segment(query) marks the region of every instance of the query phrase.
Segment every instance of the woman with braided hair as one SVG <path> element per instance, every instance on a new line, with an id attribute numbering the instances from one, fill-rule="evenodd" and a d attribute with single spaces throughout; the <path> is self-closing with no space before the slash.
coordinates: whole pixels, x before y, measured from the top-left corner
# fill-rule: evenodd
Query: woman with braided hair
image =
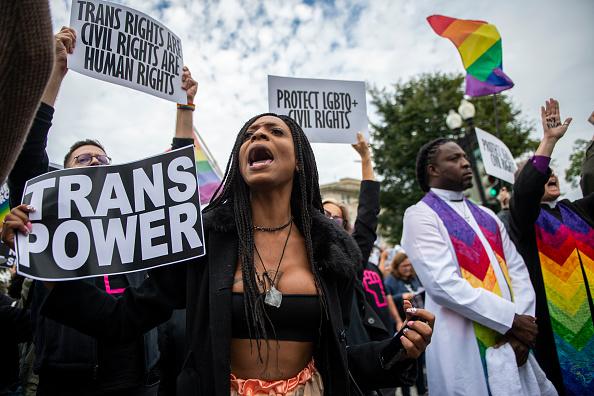
<path id="1" fill-rule="evenodd" d="M 360 252 L 351 237 L 323 214 L 314 154 L 302 130 L 290 117 L 264 114 L 251 118 L 239 132 L 226 168 L 223 183 L 204 212 L 205 256 L 187 262 L 155 269 L 140 287 L 128 289 L 123 297 L 114 299 L 81 282 L 65 282 L 54 285 L 42 309 L 43 314 L 101 339 L 126 340 L 166 320 L 176 308 L 187 308 L 187 354 L 177 388 L 178 395 L 349 395 L 367 389 L 400 385 L 415 379 L 415 361 L 430 341 L 435 316 L 419 308 L 414 314 L 421 319 L 409 322 L 409 329 L 402 338 L 402 353 L 385 365 L 379 357 L 387 343 L 379 342 L 347 347 L 345 329 L 348 325 L 354 277 L 354 264 L 360 260 Z"/>

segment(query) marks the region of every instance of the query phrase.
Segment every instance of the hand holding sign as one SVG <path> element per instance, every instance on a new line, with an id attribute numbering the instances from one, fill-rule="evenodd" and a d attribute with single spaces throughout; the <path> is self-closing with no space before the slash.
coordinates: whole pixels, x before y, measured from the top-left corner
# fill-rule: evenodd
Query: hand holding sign
<path id="1" fill-rule="evenodd" d="M 198 84 L 192 77 L 189 68 L 186 66 L 184 66 L 182 76 L 182 89 L 186 91 L 187 99 L 187 104 L 194 104 L 194 99 L 197 92 Z"/>
<path id="2" fill-rule="evenodd" d="M 67 55 L 73 53 L 76 43 L 76 32 L 72 28 L 63 26 L 59 32 L 55 36 L 55 50 L 54 69 L 54 73 L 59 73 L 62 77 L 68 72 L 67 62 Z"/>
<path id="3" fill-rule="evenodd" d="M 13 251 L 15 248 L 15 240 L 16 232 L 19 231 L 25 235 L 29 234 L 31 228 L 31 224 L 29 220 L 29 213 L 36 211 L 31 205 L 22 204 L 12 209 L 3 221 L 3 224 L 1 236 L 2 242 L 9 246 Z"/>
<path id="4" fill-rule="evenodd" d="M 55 51 L 53 68 L 52 73 L 43 93 L 41 100 L 42 102 L 51 106 L 54 106 L 62 82 L 68 70 L 68 55 L 73 53 L 76 43 L 76 34 L 75 30 L 69 27 L 62 27 L 60 31 L 54 36 L 54 43 Z"/>

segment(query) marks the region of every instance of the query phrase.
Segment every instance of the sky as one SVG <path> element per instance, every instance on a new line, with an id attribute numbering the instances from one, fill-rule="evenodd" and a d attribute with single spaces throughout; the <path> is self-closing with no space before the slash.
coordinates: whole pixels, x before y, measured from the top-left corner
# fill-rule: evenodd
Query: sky
<path id="1" fill-rule="evenodd" d="M 368 88 L 391 88 L 394 83 L 407 80 L 420 73 L 464 71 L 459 55 L 451 42 L 436 35 L 425 20 L 428 15 L 439 14 L 458 18 L 485 20 L 496 25 L 503 39 L 503 69 L 516 86 L 507 92 L 522 111 L 524 118 L 535 124 L 534 139 L 542 136 L 539 108 L 548 97 L 559 99 L 562 118 L 573 116 L 573 122 L 553 155 L 555 170 L 563 176 L 575 139 L 592 139 L 594 129 L 586 120 L 594 108 L 594 51 L 590 50 L 594 36 L 594 2 L 589 0 L 458 1 L 400 0 L 293 1 L 233 0 L 208 1 L 186 0 L 125 0 L 116 2 L 146 13 L 164 24 L 181 38 L 185 62 L 199 84 L 194 123 L 221 168 L 225 167 L 235 136 L 246 120 L 268 110 L 267 91 L 267 75 L 365 81 Z M 124 163 L 160 153 L 169 146 L 174 132 L 175 104 L 131 89 L 96 80 L 70 71 L 63 84 L 58 100 L 48 144 L 48 152 L 52 161 L 59 164 L 72 142 L 85 138 L 96 138 L 102 142 L 115 163 Z M 322 184 L 346 177 L 361 177 L 357 154 L 349 145 L 313 144 Z M 50 0 L 54 32 L 69 22 L 71 0 Z M 581 194 L 562 180 L 562 190 L 569 198 L 577 198 Z M 371 122 L 381 122 L 372 105 L 368 94 L 368 115 Z"/>

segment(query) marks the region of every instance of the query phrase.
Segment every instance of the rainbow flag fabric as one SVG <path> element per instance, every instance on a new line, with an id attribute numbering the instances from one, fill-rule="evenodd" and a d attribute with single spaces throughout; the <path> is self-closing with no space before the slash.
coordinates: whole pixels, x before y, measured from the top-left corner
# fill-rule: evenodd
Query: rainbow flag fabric
<path id="1" fill-rule="evenodd" d="M 221 183 L 222 177 L 218 171 L 217 167 L 213 160 L 210 159 L 201 143 L 197 133 L 195 131 L 194 136 L 194 145 L 196 165 L 200 194 L 200 201 L 201 205 L 207 205 L 217 188 Z"/>
<path id="2" fill-rule="evenodd" d="M 432 29 L 440 36 L 449 39 L 457 48 L 461 56 L 464 67 L 467 73 L 466 78 L 466 94 L 473 97 L 494 94 L 513 87 L 514 83 L 502 70 L 502 45 L 501 38 L 497 29 L 494 25 L 484 21 L 458 19 L 440 15 L 431 15 L 427 19 Z"/>
<path id="3" fill-rule="evenodd" d="M 1 224 L 5 216 L 10 212 L 9 201 L 9 193 L 8 186 L 5 184 L 1 185 L 0 186 L 0 224 Z"/>
<path id="4" fill-rule="evenodd" d="M 594 291 L 594 230 L 578 215 L 563 205 L 559 204 L 562 221 L 546 210 L 542 209 L 535 225 L 536 237 L 548 308 L 551 322 L 566 395 L 594 395 L 594 330 L 593 315 L 589 299 Z"/>
<path id="5" fill-rule="evenodd" d="M 214 194 L 217 188 L 222 183 L 222 175 L 216 163 L 209 154 L 208 151 L 195 129 L 193 138 L 194 142 L 195 160 L 195 164 L 197 172 L 201 206 L 207 205 Z M 170 149 L 165 150 L 169 151 Z"/>
<path id="6" fill-rule="evenodd" d="M 423 201 L 438 214 L 445 226 L 450 237 L 463 278 L 474 288 L 483 288 L 499 296 L 503 295 L 488 254 L 478 236 L 469 224 L 445 202 L 431 191 L 424 196 Z M 504 253 L 501 235 L 496 221 L 490 216 L 470 201 L 466 200 L 471 213 L 496 256 L 498 263 L 506 281 L 506 285 L 513 300 L 513 294 L 510 284 L 511 284 Z M 474 321 L 474 330 L 485 375 L 485 379 L 488 385 L 487 375 L 486 354 L 487 348 L 493 346 L 501 339 L 502 335 L 493 330 Z"/>

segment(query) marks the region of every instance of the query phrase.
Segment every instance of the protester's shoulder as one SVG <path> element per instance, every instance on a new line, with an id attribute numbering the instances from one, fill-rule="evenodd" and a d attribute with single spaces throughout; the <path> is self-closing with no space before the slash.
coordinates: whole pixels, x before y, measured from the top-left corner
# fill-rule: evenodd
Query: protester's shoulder
<path id="1" fill-rule="evenodd" d="M 324 263 L 332 272 L 342 274 L 350 277 L 354 274 L 355 266 L 362 261 L 361 253 L 354 239 L 333 221 L 327 218 L 318 210 L 311 210 L 312 224 L 311 231 L 312 243 L 315 257 L 317 262 Z"/>
<path id="2" fill-rule="evenodd" d="M 434 213 L 428 205 L 421 200 L 415 204 L 409 207 L 405 210 L 403 222 L 407 223 L 408 222 L 412 222 L 416 223 L 422 219 L 426 219 Z"/>
<path id="3" fill-rule="evenodd" d="M 480 209 L 486 213 L 496 221 L 499 226 L 503 227 L 503 223 L 498 215 L 491 209 L 487 207 L 481 205 L 477 205 Z"/>
<path id="4" fill-rule="evenodd" d="M 208 233 L 213 231 L 218 232 L 230 232 L 235 230 L 234 214 L 232 205 L 229 203 L 224 203 L 217 207 L 203 211 L 202 217 L 204 233 Z"/>
<path id="5" fill-rule="evenodd" d="M 477 205 L 479 208 L 488 214 L 492 217 L 496 219 L 499 219 L 497 215 L 493 210 L 485 206 L 481 205 Z"/>

